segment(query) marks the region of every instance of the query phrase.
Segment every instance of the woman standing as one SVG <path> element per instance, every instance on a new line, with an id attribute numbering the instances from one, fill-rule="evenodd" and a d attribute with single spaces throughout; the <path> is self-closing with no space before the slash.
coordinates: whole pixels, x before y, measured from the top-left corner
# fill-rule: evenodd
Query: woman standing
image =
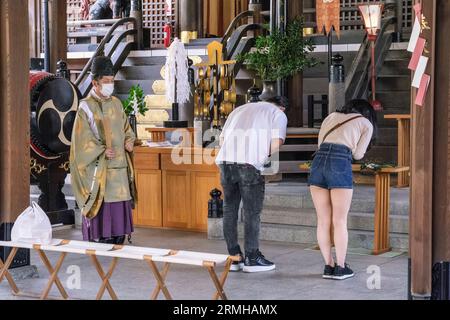
<path id="1" fill-rule="evenodd" d="M 93 88 L 87 98 L 81 101 L 77 114 L 72 135 L 72 142 L 70 154 L 70 164 L 72 188 L 83 217 L 82 231 L 84 240 L 120 244 L 124 243 L 126 235 L 130 235 L 133 231 L 132 210 L 132 200 L 135 196 L 134 173 L 131 158 L 135 139 L 135 135 L 130 126 L 120 100 L 112 95 L 114 90 L 114 66 L 109 58 L 101 56 L 94 59 L 92 66 L 92 80 Z"/>
<path id="2" fill-rule="evenodd" d="M 359 160 L 363 158 L 368 148 L 375 140 L 377 133 L 377 127 L 376 112 L 367 100 L 351 100 L 342 109 L 329 115 L 324 121 L 319 133 L 319 149 L 313 161 L 309 181 L 310 189 L 317 215 L 317 238 L 325 263 L 323 278 L 341 280 L 349 278 L 355 275 L 346 262 L 348 238 L 347 219 L 351 204 L 353 192 L 352 159 Z M 336 251 L 336 263 L 333 257 L 332 252 L 331 226 L 334 226 L 334 243 Z"/>

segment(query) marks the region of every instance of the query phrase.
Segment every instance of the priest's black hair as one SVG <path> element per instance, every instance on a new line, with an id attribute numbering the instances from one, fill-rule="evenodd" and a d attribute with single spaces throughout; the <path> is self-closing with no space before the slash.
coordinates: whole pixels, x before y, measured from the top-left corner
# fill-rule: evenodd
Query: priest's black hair
<path id="1" fill-rule="evenodd" d="M 105 76 L 114 76 L 114 67 L 112 62 L 110 58 L 108 57 L 103 56 L 99 56 L 94 59 L 91 68 L 91 73 L 94 80 L 98 80 Z"/>

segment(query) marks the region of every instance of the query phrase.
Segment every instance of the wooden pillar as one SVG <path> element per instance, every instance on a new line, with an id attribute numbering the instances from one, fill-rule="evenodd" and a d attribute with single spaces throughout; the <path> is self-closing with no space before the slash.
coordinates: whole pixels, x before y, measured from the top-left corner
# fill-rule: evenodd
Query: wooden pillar
<path id="1" fill-rule="evenodd" d="M 67 1 L 55 0 L 49 0 L 50 39 L 50 46 L 51 50 L 50 57 L 50 67 L 51 73 L 56 73 L 56 65 L 59 60 L 67 61 Z"/>
<path id="2" fill-rule="evenodd" d="M 42 52 L 42 46 L 43 48 L 42 39 L 42 34 L 41 29 L 42 31 L 41 8 L 41 0 L 28 0 L 28 9 L 29 31 L 30 54 L 30 58 L 39 58 Z"/>
<path id="3" fill-rule="evenodd" d="M 435 76 L 435 68 L 436 62 L 435 58 L 436 30 L 436 8 L 437 0 L 414 0 L 415 3 L 422 2 L 423 12 L 430 26 L 430 30 L 424 30 L 421 36 L 426 39 L 428 53 L 424 53 L 429 59 L 426 73 L 431 75 L 431 81 L 424 106 L 420 107 L 414 105 L 416 90 L 412 90 L 411 108 L 412 114 L 412 139 L 410 205 L 410 246 L 411 268 L 411 293 L 414 298 L 427 298 L 431 295 L 432 265 L 432 221 L 433 199 L 433 136 L 435 112 L 434 106 L 436 77 Z M 439 83 L 440 87 L 444 84 Z"/>
<path id="4" fill-rule="evenodd" d="M 30 187 L 29 124 L 29 54 L 28 1 L 6 0 L 1 0 L 0 6 L 0 142 L 0 225 L 7 224 L 14 222 L 19 214 L 29 205 L 30 197 Z"/>
<path id="5" fill-rule="evenodd" d="M 433 210 L 432 233 L 432 260 L 433 264 L 441 261 L 450 261 L 450 60 L 449 56 L 450 48 L 450 41 L 448 41 L 448 30 L 450 30 L 450 1 L 446 0 L 438 0 L 436 8 L 436 13 L 435 62 L 437 67 L 434 74 L 434 80 L 438 89 L 434 98 L 434 141 L 433 166 L 434 170 L 433 181 Z"/>
<path id="6" fill-rule="evenodd" d="M 287 113 L 288 121 L 288 126 L 293 127 L 303 127 L 303 73 L 299 73 L 292 78 L 292 79 L 288 81 L 288 97 L 290 101 L 290 107 Z M 287 9 L 288 13 L 288 22 L 303 14 L 303 0 L 288 0 L 288 5 Z"/>

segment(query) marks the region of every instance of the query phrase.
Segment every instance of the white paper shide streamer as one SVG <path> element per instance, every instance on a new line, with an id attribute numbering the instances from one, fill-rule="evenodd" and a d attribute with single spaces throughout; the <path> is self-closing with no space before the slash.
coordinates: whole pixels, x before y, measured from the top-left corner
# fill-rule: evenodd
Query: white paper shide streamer
<path id="1" fill-rule="evenodd" d="M 166 95 L 167 100 L 171 103 L 185 103 L 189 101 L 191 92 L 188 77 L 188 56 L 183 43 L 176 37 L 168 50 L 168 52 L 165 69 Z M 176 97 L 175 94 L 175 87 L 176 89 Z"/>
<path id="2" fill-rule="evenodd" d="M 138 100 L 137 96 L 136 91 L 134 91 L 133 102 L 132 100 L 133 110 L 133 115 L 138 115 L 139 111 L 138 104 Z"/>

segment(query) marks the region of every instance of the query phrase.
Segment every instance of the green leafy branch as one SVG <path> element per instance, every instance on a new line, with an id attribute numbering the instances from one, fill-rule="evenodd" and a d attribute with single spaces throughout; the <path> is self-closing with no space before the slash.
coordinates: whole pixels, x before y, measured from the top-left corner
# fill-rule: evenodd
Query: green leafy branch
<path id="1" fill-rule="evenodd" d="M 135 113 L 135 105 L 136 105 L 138 113 L 144 116 L 147 111 L 149 110 L 145 102 L 145 97 L 144 92 L 141 86 L 138 84 L 139 85 L 132 86 L 129 92 L 129 95 L 127 99 L 122 102 L 124 110 L 124 111 L 128 117 L 129 116 Z"/>
<path id="2" fill-rule="evenodd" d="M 255 71 L 262 80 L 269 81 L 275 81 L 279 79 L 286 79 L 292 76 L 306 68 L 312 67 L 318 64 L 317 60 L 308 54 L 314 50 L 314 45 L 311 39 L 307 39 L 303 37 L 303 18 L 298 17 L 287 24 L 286 32 L 283 32 L 278 29 L 273 30 L 271 34 L 257 37 L 256 40 L 255 49 L 248 53 L 238 56 L 238 60 L 246 65 L 248 69 Z"/>

